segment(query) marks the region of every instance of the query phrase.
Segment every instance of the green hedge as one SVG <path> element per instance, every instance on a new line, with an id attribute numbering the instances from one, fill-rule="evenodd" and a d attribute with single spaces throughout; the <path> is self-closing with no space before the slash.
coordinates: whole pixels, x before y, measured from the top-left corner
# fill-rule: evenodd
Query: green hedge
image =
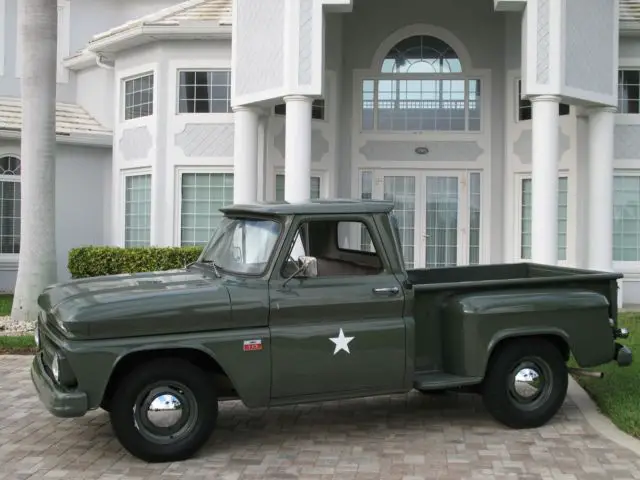
<path id="1" fill-rule="evenodd" d="M 146 247 L 126 248 L 103 246 L 87 246 L 72 249 L 69 253 L 68 262 L 68 268 L 73 278 L 78 278 L 118 274 L 168 270 L 182 268 L 187 264 L 197 259 L 202 251 L 202 247 Z"/>

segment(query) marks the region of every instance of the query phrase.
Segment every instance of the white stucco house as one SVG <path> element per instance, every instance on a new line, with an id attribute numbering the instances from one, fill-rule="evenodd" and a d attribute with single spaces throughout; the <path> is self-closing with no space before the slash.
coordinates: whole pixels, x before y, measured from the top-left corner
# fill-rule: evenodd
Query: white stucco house
<path id="1" fill-rule="evenodd" d="M 385 198 L 395 200 L 407 265 L 416 267 L 505 262 L 528 260 L 625 272 L 622 290 L 625 303 L 640 303 L 640 0 L 207 0 L 59 0 L 58 138 L 56 211 L 59 276 L 65 279 L 68 249 L 82 244 L 143 245 L 192 245 L 206 242 L 219 217 L 218 207 L 234 202 L 281 199 L 297 201 L 318 197 Z M 22 49 L 16 34 L 17 0 L 0 0 L 0 283 L 0 289 L 12 290 L 19 251 L 20 153 L 19 61 Z"/>

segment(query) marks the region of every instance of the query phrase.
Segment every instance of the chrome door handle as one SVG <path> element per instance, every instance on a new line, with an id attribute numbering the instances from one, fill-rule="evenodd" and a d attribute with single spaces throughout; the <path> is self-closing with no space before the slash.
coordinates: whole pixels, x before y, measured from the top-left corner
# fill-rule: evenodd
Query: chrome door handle
<path id="1" fill-rule="evenodd" d="M 388 295 L 390 296 L 395 295 L 399 293 L 399 288 L 397 287 L 387 287 L 385 288 L 373 288 L 373 292 L 374 294 L 383 295 Z"/>

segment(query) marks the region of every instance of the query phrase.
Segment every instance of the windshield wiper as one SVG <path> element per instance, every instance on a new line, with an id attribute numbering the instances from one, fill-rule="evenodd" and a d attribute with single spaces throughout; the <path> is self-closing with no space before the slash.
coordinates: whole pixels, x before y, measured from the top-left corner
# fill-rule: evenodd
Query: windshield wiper
<path id="1" fill-rule="evenodd" d="M 215 263 L 213 260 L 203 260 L 200 262 L 195 262 L 198 263 L 202 263 L 207 265 L 211 265 L 214 271 L 215 275 L 219 278 L 221 278 L 221 276 Z"/>

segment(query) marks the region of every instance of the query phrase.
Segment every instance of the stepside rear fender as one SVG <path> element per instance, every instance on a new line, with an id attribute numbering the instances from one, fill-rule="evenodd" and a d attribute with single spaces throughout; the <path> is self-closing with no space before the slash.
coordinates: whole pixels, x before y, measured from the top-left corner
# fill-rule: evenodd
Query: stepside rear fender
<path id="1" fill-rule="evenodd" d="M 443 369 L 448 373 L 464 376 L 484 376 L 487 363 L 492 351 L 503 341 L 509 338 L 532 336 L 550 336 L 553 340 L 566 343 L 579 365 L 583 367 L 592 367 L 611 361 L 614 357 L 614 341 L 609 319 L 609 303 L 605 296 L 589 290 L 555 288 L 548 289 L 504 290 L 462 294 L 449 297 L 442 306 Z"/>

